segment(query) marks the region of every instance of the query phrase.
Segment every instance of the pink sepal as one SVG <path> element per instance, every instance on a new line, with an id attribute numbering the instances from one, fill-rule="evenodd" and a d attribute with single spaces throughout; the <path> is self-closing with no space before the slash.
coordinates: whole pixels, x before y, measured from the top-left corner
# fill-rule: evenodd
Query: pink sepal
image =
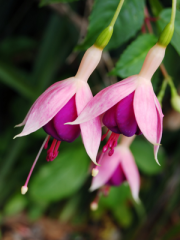
<path id="1" fill-rule="evenodd" d="M 137 123 L 140 129 L 143 134 L 147 139 L 149 141 L 153 144 L 157 144 L 157 114 L 156 107 L 154 101 L 154 94 L 151 82 L 145 80 L 140 83 L 135 92 L 133 105 L 134 107 L 134 111 Z"/>
<path id="2" fill-rule="evenodd" d="M 78 124 L 89 121 L 90 120 L 95 118 L 103 113 L 113 106 L 122 99 L 128 95 L 136 89 L 137 83 L 136 79 L 139 77 L 135 75 L 126 79 L 104 89 L 100 92 L 89 102 L 81 113 L 75 121 L 67 124 Z"/>
<path id="3" fill-rule="evenodd" d="M 133 156 L 131 152 L 128 148 L 125 148 L 120 146 L 118 147 L 117 147 L 116 151 L 118 151 L 121 156 L 121 163 L 123 171 L 126 177 L 127 181 L 129 184 L 132 194 L 133 197 L 135 201 L 139 201 L 140 180 L 140 177 L 139 172 L 137 167 Z"/>
<path id="4" fill-rule="evenodd" d="M 116 152 L 116 150 L 112 156 L 109 156 L 107 151 L 103 157 L 101 166 L 98 166 L 99 173 L 98 174 L 95 178 L 94 176 L 92 182 L 90 189 L 90 191 L 93 191 L 97 189 L 106 184 L 106 183 L 110 178 L 111 176 L 114 172 L 120 162 L 120 157 L 119 152 Z"/>
<path id="5" fill-rule="evenodd" d="M 161 107 L 159 102 L 155 94 L 154 95 L 154 99 L 157 110 L 157 117 L 158 121 L 157 126 L 157 140 L 156 140 L 158 144 L 160 144 L 161 139 L 162 135 L 163 127 L 163 119 L 164 115 L 163 115 Z M 155 145 L 154 148 L 154 156 L 156 161 L 160 166 L 160 164 L 157 157 L 158 152 L 159 148 L 159 146 L 160 145 Z"/>
<path id="6" fill-rule="evenodd" d="M 81 134 L 84 145 L 87 153 L 93 162 L 96 164 L 96 158 L 100 143 L 101 139 L 101 124 L 100 119 L 101 118 L 97 117 L 85 123 L 80 124 Z M 93 96 L 90 89 L 88 84 L 86 82 L 82 82 L 82 86 L 79 87 L 76 94 L 76 103 L 78 115 L 81 112 L 86 105 L 93 97 Z"/>
<path id="7" fill-rule="evenodd" d="M 25 123 L 25 126 L 22 132 L 16 136 L 14 137 L 18 137 L 27 135 L 37 130 L 43 126 L 53 118 L 59 111 L 70 99 L 76 92 L 76 79 L 74 78 L 70 78 L 65 80 L 56 83 L 51 86 L 37 99 L 28 113 L 28 114 L 23 122 Z"/>

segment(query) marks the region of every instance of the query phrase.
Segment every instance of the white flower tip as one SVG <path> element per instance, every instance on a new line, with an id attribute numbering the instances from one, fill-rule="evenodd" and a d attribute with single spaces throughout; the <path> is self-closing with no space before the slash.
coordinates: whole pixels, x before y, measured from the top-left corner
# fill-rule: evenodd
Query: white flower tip
<path id="1" fill-rule="evenodd" d="M 93 211 L 96 211 L 98 208 L 98 204 L 96 202 L 92 202 L 90 205 L 90 209 Z"/>
<path id="2" fill-rule="evenodd" d="M 28 192 L 28 187 L 26 186 L 22 186 L 21 189 L 21 194 L 24 194 L 22 195 L 26 194 L 27 190 Z"/>
<path id="3" fill-rule="evenodd" d="M 92 176 L 95 177 L 96 177 L 99 172 L 99 170 L 95 168 L 93 168 L 92 171 Z"/>
<path id="4" fill-rule="evenodd" d="M 14 128 L 23 126 L 24 124 L 22 122 L 21 124 L 15 125 Z"/>
<path id="5" fill-rule="evenodd" d="M 160 166 L 161 166 L 161 165 L 158 160 L 157 157 L 155 159 L 157 164 Z"/>
<path id="6" fill-rule="evenodd" d="M 18 137 L 19 136 L 17 135 L 12 138 L 14 139 Z"/>
<path id="7" fill-rule="evenodd" d="M 138 195 L 133 195 L 133 198 L 136 203 L 139 204 L 141 203 L 141 201 Z"/>
<path id="8" fill-rule="evenodd" d="M 161 146 L 163 144 L 155 143 L 154 146 Z"/>
<path id="9" fill-rule="evenodd" d="M 74 125 L 74 123 L 75 121 L 71 122 L 64 123 L 64 125 Z"/>

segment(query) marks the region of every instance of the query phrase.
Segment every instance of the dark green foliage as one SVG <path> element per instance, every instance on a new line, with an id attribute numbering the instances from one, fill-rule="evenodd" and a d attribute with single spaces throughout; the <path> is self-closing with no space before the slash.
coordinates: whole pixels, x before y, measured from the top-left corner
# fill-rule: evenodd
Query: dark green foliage
<path id="1" fill-rule="evenodd" d="M 0 0 L 0 7 L 0 108 L 0 221 L 4 221 L 4 217 L 16 215 L 20 212 L 25 211 L 31 220 L 46 216 L 58 219 L 62 222 L 68 222 L 85 225 L 94 224 L 95 228 L 102 226 L 108 216 L 121 232 L 122 239 L 129 240 L 144 239 L 149 240 L 154 239 L 171 240 L 180 238 L 179 227 L 180 177 L 180 132 L 179 115 L 172 112 L 170 104 L 170 93 L 168 88 L 165 94 L 163 102 L 163 111 L 165 115 L 165 127 L 168 129 L 164 132 L 158 157 L 161 166 L 157 165 L 154 159 L 152 144 L 142 137 L 138 135 L 130 148 L 134 156 L 141 175 L 141 187 L 140 196 L 141 202 L 135 203 L 132 198 L 129 186 L 126 182 L 119 187 L 113 187 L 108 197 L 101 196 L 98 211 L 90 213 L 89 206 L 97 194 L 88 192 L 91 183 L 90 170 L 91 163 L 85 151 L 80 137 L 72 144 L 62 143 L 59 152 L 59 156 L 52 162 L 46 162 L 46 150 L 42 152 L 29 184 L 29 190 L 25 196 L 20 195 L 20 188 L 24 183 L 34 159 L 45 137 L 43 129 L 19 139 L 12 140 L 15 135 L 19 133 L 22 129 L 14 129 L 14 125 L 22 121 L 35 99 L 48 87 L 55 82 L 66 78 L 75 75 L 84 51 L 93 44 L 100 33 L 110 22 L 119 0 L 94 0 L 91 12 L 86 0 L 75 1 L 71 0 L 41 0 L 39 8 L 39 1 L 17 0 Z M 170 19 L 171 9 L 171 1 L 149 0 L 126 0 L 115 25 L 113 35 L 105 50 L 109 50 L 108 54 L 105 54 L 100 64 L 90 78 L 89 83 L 94 94 L 114 82 L 138 73 L 140 70 L 148 50 L 156 43 L 161 31 Z M 170 45 L 167 49 L 164 61 L 165 66 L 179 90 L 180 66 L 180 13 L 178 9 L 176 17 L 175 31 Z M 141 30 L 144 20 L 144 9 L 146 5 L 152 17 L 157 17 L 156 21 L 151 22 L 154 34 L 150 34 L 146 29 L 146 33 L 142 34 Z M 163 78 L 162 73 L 158 69 L 152 80 L 153 86 L 156 93 L 160 90 Z M 67 4 L 69 12 L 54 11 L 55 2 L 61 10 L 62 4 Z M 86 29 L 80 29 L 79 23 L 84 21 L 89 22 L 86 36 L 83 35 Z M 85 38 L 80 44 L 82 34 Z"/>

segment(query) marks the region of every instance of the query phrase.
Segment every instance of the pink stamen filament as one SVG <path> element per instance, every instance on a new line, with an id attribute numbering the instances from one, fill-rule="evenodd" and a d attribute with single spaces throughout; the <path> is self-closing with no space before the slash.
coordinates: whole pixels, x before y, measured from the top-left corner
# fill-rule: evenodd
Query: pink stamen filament
<path id="1" fill-rule="evenodd" d="M 112 156 L 114 152 L 114 148 L 117 144 L 118 138 L 119 138 L 119 134 L 113 133 L 112 132 L 106 144 L 103 148 L 102 152 L 99 159 L 98 160 L 98 164 L 101 165 L 101 162 L 105 153 L 105 151 L 106 153 L 109 148 L 110 150 L 108 154 L 110 156 Z M 98 174 L 99 170 L 98 171 L 98 167 L 96 164 L 96 167 L 92 169 L 92 176 L 94 177 Z"/>
<path id="2" fill-rule="evenodd" d="M 47 155 L 46 160 L 49 161 L 53 161 L 57 156 L 59 152 L 58 153 L 58 149 L 61 143 L 61 141 L 58 141 L 55 139 L 54 138 L 52 143 L 51 146 L 47 152 Z"/>
<path id="3" fill-rule="evenodd" d="M 106 185 L 104 186 L 103 186 L 101 190 L 102 193 L 106 198 L 109 194 L 110 190 L 110 186 Z"/>
<path id="4" fill-rule="evenodd" d="M 49 136 L 44 146 L 44 149 L 47 149 L 48 147 L 48 143 L 49 141 L 51 136 L 49 134 Z"/>
<path id="5" fill-rule="evenodd" d="M 109 138 L 107 143 L 106 144 L 103 148 L 103 152 L 106 152 L 108 149 L 109 147 L 112 151 L 117 144 L 117 141 L 119 137 L 119 134 L 113 133 L 112 133 Z M 112 152 L 111 156 L 113 154 Z"/>
<path id="6" fill-rule="evenodd" d="M 102 136 L 101 141 L 103 141 L 106 137 L 108 133 L 110 130 L 108 129 L 106 133 L 103 135 Z"/>
<path id="7" fill-rule="evenodd" d="M 24 186 L 27 187 L 29 181 L 35 166 L 40 155 L 49 137 L 49 134 L 45 139 L 37 155 L 31 168 L 25 183 Z"/>

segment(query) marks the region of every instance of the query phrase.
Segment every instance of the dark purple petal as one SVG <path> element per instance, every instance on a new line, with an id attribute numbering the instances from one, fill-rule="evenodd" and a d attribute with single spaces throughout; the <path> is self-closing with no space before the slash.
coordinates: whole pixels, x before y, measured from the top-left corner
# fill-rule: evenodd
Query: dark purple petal
<path id="1" fill-rule="evenodd" d="M 135 118 L 133 106 L 134 92 L 133 92 L 119 102 L 117 105 L 116 110 L 116 121 L 119 129 L 122 134 L 128 137 L 132 136 L 138 132 L 138 126 Z"/>
<path id="2" fill-rule="evenodd" d="M 47 134 L 51 135 L 54 138 L 60 141 L 62 141 L 73 142 L 80 134 L 80 129 L 79 125 L 64 125 L 65 123 L 74 121 L 77 117 L 77 112 L 75 100 L 75 94 L 68 102 L 55 116 L 50 122 L 46 124 L 43 128 Z"/>
<path id="3" fill-rule="evenodd" d="M 116 110 L 117 104 L 111 108 L 107 111 L 105 113 L 103 117 L 103 121 L 102 119 L 104 125 L 113 132 L 118 134 L 122 133 L 119 130 L 118 125 L 117 127 L 116 119 L 115 114 L 116 116 Z"/>
<path id="4" fill-rule="evenodd" d="M 114 186 L 118 186 L 123 183 L 126 179 L 126 178 L 123 171 L 121 164 L 120 163 L 114 172 L 111 177 L 106 184 L 109 185 Z"/>
<path id="5" fill-rule="evenodd" d="M 53 137 L 53 138 L 59 140 L 57 141 L 62 141 L 62 140 L 58 135 L 55 129 L 53 122 L 53 120 L 52 120 L 49 122 L 44 126 L 43 127 L 44 131 L 49 135 Z"/>

